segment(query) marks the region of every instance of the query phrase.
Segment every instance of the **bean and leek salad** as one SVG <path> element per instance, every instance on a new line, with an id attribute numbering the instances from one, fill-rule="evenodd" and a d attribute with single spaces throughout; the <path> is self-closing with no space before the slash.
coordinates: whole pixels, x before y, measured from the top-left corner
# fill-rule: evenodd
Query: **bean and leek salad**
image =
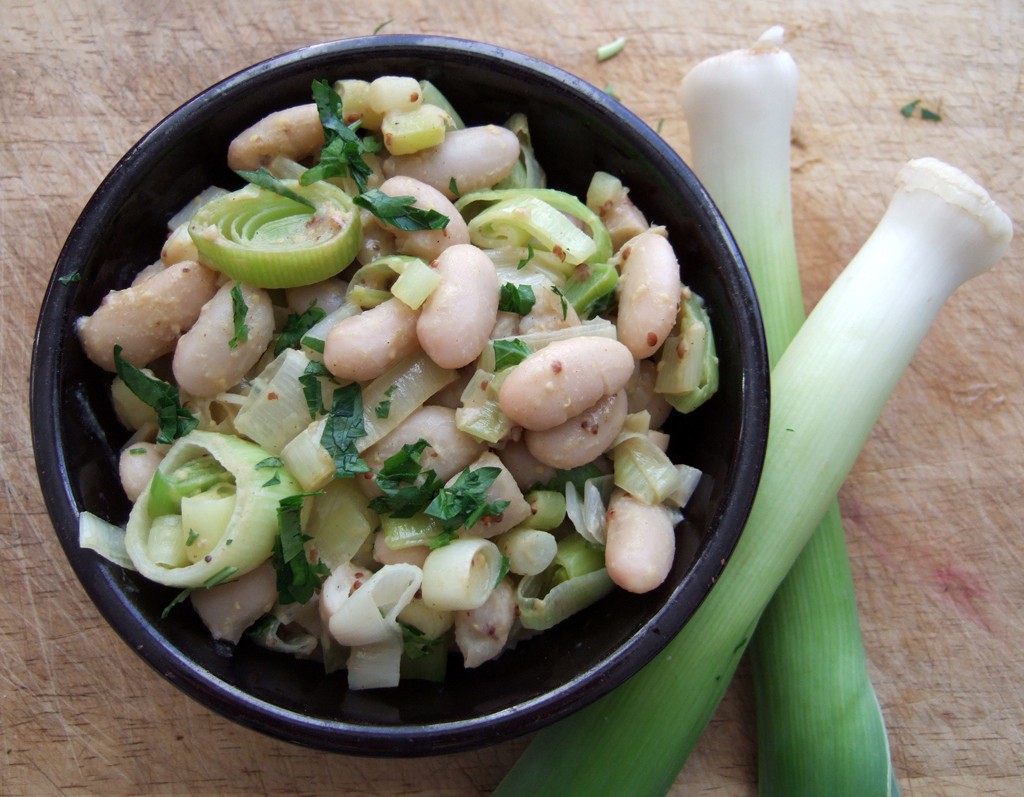
<path id="1" fill-rule="evenodd" d="M 584 198 L 549 187 L 522 113 L 484 126 L 468 127 L 436 86 L 411 77 L 387 76 L 373 80 L 314 81 L 311 103 L 275 112 L 236 136 L 226 156 L 238 184 L 209 187 L 171 219 L 159 259 L 76 324 L 88 357 L 113 375 L 111 396 L 120 421 L 133 432 L 120 457 L 120 477 L 133 508 L 123 529 L 83 512 L 81 544 L 169 589 L 164 617 L 192 608 L 219 641 L 258 645 L 346 671 L 352 689 L 394 687 L 404 678 L 442 681 L 451 660 L 476 668 L 619 589 L 646 593 L 663 582 L 675 554 L 675 529 L 702 474 L 669 458 L 662 425 L 671 412 L 693 412 L 716 392 L 718 364 L 710 322 L 701 298 L 686 286 L 665 229 L 648 221 L 618 177 L 597 171 Z"/>

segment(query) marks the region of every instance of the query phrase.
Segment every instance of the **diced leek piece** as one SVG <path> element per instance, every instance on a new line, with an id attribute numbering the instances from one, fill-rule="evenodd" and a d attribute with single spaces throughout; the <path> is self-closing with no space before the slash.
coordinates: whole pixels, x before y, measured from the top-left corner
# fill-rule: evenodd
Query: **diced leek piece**
<path id="1" fill-rule="evenodd" d="M 615 266 L 609 263 L 596 263 L 579 265 L 567 281 L 563 289 L 564 296 L 573 307 L 581 319 L 593 318 L 608 309 L 614 302 L 616 289 L 618 282 L 618 271 Z"/>
<path id="2" fill-rule="evenodd" d="M 352 285 L 349 290 L 346 297 L 346 301 L 362 310 L 366 310 L 371 309 L 383 303 L 392 297 L 390 291 L 371 288 L 364 285 Z"/>
<path id="3" fill-rule="evenodd" d="M 519 610 L 520 621 L 525 629 L 540 631 L 547 630 L 572 615 L 586 608 L 607 595 L 614 589 L 614 584 L 604 567 L 560 583 L 545 591 L 548 574 L 526 577 L 520 580 L 516 590 L 516 600 Z"/>
<path id="4" fill-rule="evenodd" d="M 582 494 L 571 481 L 566 486 L 566 513 L 579 535 L 588 542 L 595 545 L 604 545 L 606 537 L 606 510 L 614 485 L 614 479 L 610 474 L 588 479 L 584 482 Z"/>
<path id="5" fill-rule="evenodd" d="M 278 530 L 278 506 L 280 500 L 301 492 L 300 487 L 284 467 L 277 469 L 277 483 L 268 484 L 267 468 L 258 466 L 270 457 L 270 453 L 253 443 L 237 437 L 196 430 L 174 442 L 158 469 L 170 475 L 191 461 L 207 455 L 212 456 L 233 479 L 236 491 L 235 505 L 228 525 L 217 545 L 198 562 L 182 567 L 169 567 L 158 564 L 149 557 L 148 550 L 153 521 L 149 508 L 152 485 L 147 486 L 132 508 L 125 535 L 126 548 L 137 570 L 148 579 L 164 585 L 182 587 L 200 587 L 212 577 L 226 568 L 237 568 L 236 572 L 241 575 L 254 569 L 270 557 Z"/>
<path id="6" fill-rule="evenodd" d="M 403 302 L 412 309 L 417 309 L 425 302 L 440 282 L 441 278 L 440 274 L 437 270 L 433 269 L 424 261 L 418 258 L 410 258 L 404 267 L 391 289 L 392 295 Z"/>
<path id="7" fill-rule="evenodd" d="M 313 497 L 309 519 L 304 526 L 304 531 L 313 538 L 310 546 L 317 551 L 318 556 L 332 571 L 341 565 L 350 561 L 380 522 L 377 514 L 369 507 L 368 500 L 354 479 L 333 479 L 322 488 L 322 493 Z"/>
<path id="8" fill-rule="evenodd" d="M 601 208 L 607 204 L 621 201 L 625 190 L 621 181 L 618 177 L 602 171 L 596 171 L 593 176 L 587 190 L 585 201 L 587 206 L 596 213 L 600 214 Z"/>
<path id="9" fill-rule="evenodd" d="M 419 257 L 401 255 L 385 255 L 361 267 L 353 276 L 349 285 L 348 300 L 365 309 L 374 306 L 394 296 L 413 309 L 418 309 L 440 282 L 440 274 Z"/>
<path id="10" fill-rule="evenodd" d="M 407 155 L 437 146 L 443 142 L 451 119 L 444 110 L 434 105 L 423 104 L 411 109 L 394 109 L 385 113 L 381 125 L 381 132 L 386 149 L 393 155 Z"/>
<path id="11" fill-rule="evenodd" d="M 442 533 L 443 528 L 440 522 L 435 518 L 422 513 L 418 513 L 408 518 L 397 518 L 390 515 L 384 516 L 381 520 L 381 527 L 387 547 L 393 550 L 400 550 L 405 548 L 428 545 Z"/>
<path id="12" fill-rule="evenodd" d="M 111 523 L 88 511 L 82 511 L 79 516 L 79 544 L 81 548 L 93 550 L 108 561 L 130 570 L 136 570 L 127 552 L 124 541 L 125 533 L 124 529 Z"/>
<path id="13" fill-rule="evenodd" d="M 269 614 L 259 621 L 245 634 L 258 645 L 266 649 L 295 656 L 301 658 L 311 657 L 318 645 L 318 639 L 302 628 L 293 624 L 287 624 L 273 614 Z"/>
<path id="14" fill-rule="evenodd" d="M 592 544 L 579 535 L 571 534 L 558 541 L 558 549 L 551 567 L 551 585 L 553 586 L 599 570 L 604 567 L 604 551 L 603 547 Z"/>
<path id="15" fill-rule="evenodd" d="M 612 452 L 615 485 L 649 506 L 669 502 L 678 505 L 690 496 L 686 492 L 683 476 L 666 454 L 648 436 L 633 436 L 616 445 Z"/>
<path id="16" fill-rule="evenodd" d="M 229 526 L 236 502 L 235 485 L 222 483 L 197 494 L 183 497 L 181 501 L 181 513 L 180 526 L 185 535 L 185 551 L 188 561 L 194 563 L 201 560 L 214 549 L 225 536 Z"/>
<path id="17" fill-rule="evenodd" d="M 472 376 L 461 397 L 460 405 L 456 410 L 456 427 L 463 432 L 490 443 L 496 443 L 504 439 L 512 430 L 512 423 L 501 409 L 498 400 L 500 385 L 508 371 L 496 374 L 492 371 L 478 370 Z"/>
<path id="18" fill-rule="evenodd" d="M 174 514 L 154 517 L 147 545 L 148 554 L 152 561 L 158 565 L 173 568 L 186 566 L 197 560 L 190 558 L 188 549 L 198 536 L 191 533 L 185 534 L 182 522 L 182 516 Z"/>
<path id="19" fill-rule="evenodd" d="M 496 185 L 495 189 L 542 188 L 546 187 L 546 175 L 535 155 L 529 130 L 527 117 L 521 113 L 515 113 L 507 120 L 504 126 L 516 134 L 520 144 L 520 154 L 519 159 L 510 174 Z"/>
<path id="20" fill-rule="evenodd" d="M 541 573 L 549 567 L 557 552 L 557 540 L 551 531 L 531 528 L 517 527 L 498 536 L 495 542 L 502 554 L 509 559 L 509 572 L 518 575 L 533 576 Z"/>
<path id="21" fill-rule="evenodd" d="M 692 411 L 705 402 L 717 391 L 719 378 L 718 361 L 712 329 L 702 298 L 693 292 L 683 292 L 689 294 L 681 306 L 677 331 L 666 340 L 658 359 L 655 391 L 663 395 L 675 409 L 684 413 Z"/>
<path id="22" fill-rule="evenodd" d="M 341 189 L 323 180 L 304 186 L 296 180 L 281 180 L 282 186 L 312 204 L 315 208 L 275 192 L 250 184 L 241 189 L 216 198 L 201 207 L 189 223 L 189 231 L 204 263 L 243 283 L 265 288 L 287 288 L 315 283 L 336 275 L 352 262 L 361 243 L 361 223 L 350 197 Z"/>
<path id="23" fill-rule="evenodd" d="M 439 107 L 446 113 L 450 121 L 449 129 L 463 129 L 465 125 L 461 117 L 444 94 L 438 88 L 438 87 L 428 80 L 419 80 L 423 102 L 427 104 Z"/>
<path id="24" fill-rule="evenodd" d="M 530 528 L 544 530 L 555 529 L 563 523 L 566 517 L 566 502 L 564 494 L 553 490 L 535 489 L 524 496 L 531 509 L 531 517 L 524 523 Z"/>
<path id="25" fill-rule="evenodd" d="M 422 94 L 419 83 L 416 79 L 405 76 L 384 75 L 376 78 L 369 83 L 367 98 L 369 106 L 374 110 L 383 114 L 395 109 L 410 109 L 421 105 L 423 101 Z"/>
<path id="26" fill-rule="evenodd" d="M 333 88 L 342 99 L 342 110 L 343 120 L 347 125 L 359 120 L 361 128 L 377 132 L 380 128 L 383 114 L 373 109 L 370 105 L 370 83 L 364 80 L 354 79 L 345 79 L 334 82 Z"/>
<path id="27" fill-rule="evenodd" d="M 148 512 L 151 517 L 181 513 L 181 501 L 183 497 L 193 495 L 209 489 L 217 484 L 232 481 L 233 477 L 213 456 L 201 456 L 184 463 L 172 471 L 160 467 L 154 474 L 148 494 Z"/>

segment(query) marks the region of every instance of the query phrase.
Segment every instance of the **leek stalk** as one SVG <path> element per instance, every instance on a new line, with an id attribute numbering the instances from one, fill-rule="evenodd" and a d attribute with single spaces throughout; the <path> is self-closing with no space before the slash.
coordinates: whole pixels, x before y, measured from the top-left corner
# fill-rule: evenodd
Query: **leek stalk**
<path id="1" fill-rule="evenodd" d="M 792 796 L 829 794 L 835 797 L 898 794 L 884 723 L 869 675 L 857 612 L 857 603 L 838 502 L 834 502 L 762 617 L 750 647 L 757 708 L 759 794 Z M 709 59 L 696 67 L 683 82 L 683 102 L 690 129 L 693 167 L 724 216 L 744 256 L 760 300 L 771 364 L 775 364 L 803 322 L 803 306 L 792 221 L 789 165 L 792 115 L 797 95 L 798 75 L 795 61 L 781 47 L 781 31 L 773 28 L 753 47 Z M 759 147 L 746 147 L 751 126 L 758 128 Z"/>
<path id="2" fill-rule="evenodd" d="M 663 795 L 668 791 L 714 711 L 764 609 L 831 504 L 895 386 L 942 305 L 960 284 L 990 268 L 1005 254 L 1012 236 L 1012 222 L 981 188 L 957 169 L 931 158 L 912 161 L 900 171 L 895 194 L 875 231 L 814 309 L 773 369 L 770 429 L 763 473 L 745 530 L 716 585 L 684 628 L 651 663 L 617 690 L 557 724 L 539 732 L 495 793 L 499 795 Z"/>

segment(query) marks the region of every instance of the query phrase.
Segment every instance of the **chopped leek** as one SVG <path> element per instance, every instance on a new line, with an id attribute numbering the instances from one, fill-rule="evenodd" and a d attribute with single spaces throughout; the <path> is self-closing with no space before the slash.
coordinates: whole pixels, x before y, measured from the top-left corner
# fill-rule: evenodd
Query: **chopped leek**
<path id="1" fill-rule="evenodd" d="M 658 359 L 655 391 L 662 394 L 675 409 L 684 413 L 691 412 L 710 398 L 718 389 L 718 361 L 712 329 L 701 296 L 685 290 L 684 300 L 681 304 L 677 331 L 665 341 Z"/>
<path id="2" fill-rule="evenodd" d="M 329 183 L 318 182 L 305 186 L 294 180 L 281 180 L 281 184 L 313 207 L 253 184 L 213 199 L 199 209 L 189 223 L 189 233 L 204 263 L 240 282 L 262 288 L 281 288 L 312 284 L 336 275 L 351 263 L 361 243 L 361 225 L 351 199 L 343 190 Z"/>

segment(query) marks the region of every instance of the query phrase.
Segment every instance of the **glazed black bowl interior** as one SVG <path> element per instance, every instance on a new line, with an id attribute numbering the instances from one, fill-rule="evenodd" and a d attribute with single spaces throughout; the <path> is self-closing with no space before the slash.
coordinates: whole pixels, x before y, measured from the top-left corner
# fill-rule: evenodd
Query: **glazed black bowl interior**
<path id="1" fill-rule="evenodd" d="M 32 368 L 31 420 L 39 477 L 56 532 L 72 566 L 98 609 L 128 644 L 162 675 L 205 705 L 242 724 L 288 741 L 351 754 L 412 756 L 481 747 L 539 728 L 607 693 L 650 660 L 685 623 L 708 592 L 739 537 L 757 485 L 766 440 L 768 396 L 766 355 L 755 295 L 735 245 L 713 205 L 691 172 L 655 132 L 604 92 L 544 62 L 489 45 L 439 37 L 378 36 L 313 46 L 257 64 L 205 91 L 161 122 L 122 158 L 95 193 L 68 237 L 48 288 L 38 325 Z M 454 663 L 446 683 L 406 682 L 394 690 L 348 691 L 344 672 L 325 676 L 320 665 L 265 651 L 244 639 L 233 651 L 217 644 L 187 606 L 163 619 L 159 616 L 176 590 L 149 583 L 78 547 L 78 514 L 86 509 L 120 525 L 130 509 L 117 478 L 118 453 L 129 435 L 116 421 L 109 397 L 110 376 L 88 362 L 72 330 L 75 318 L 92 312 L 109 289 L 126 287 L 135 272 L 158 258 L 168 218 L 208 184 L 235 187 L 241 183 L 225 164 L 226 145 L 238 133 L 270 111 L 310 101 L 313 79 L 373 78 L 383 74 L 408 75 L 435 82 L 469 123 L 504 122 L 514 111 L 526 113 L 537 155 L 547 172 L 549 185 L 582 196 L 595 169 L 619 175 L 651 222 L 666 225 L 680 258 L 684 281 L 706 299 L 716 334 L 722 379 L 718 395 L 691 416 L 675 415 L 669 422 L 674 460 L 696 466 L 706 473 L 685 515 L 678 558 L 663 587 L 641 596 L 617 592 L 577 616 L 473 671 Z M 59 278 L 78 272 L 80 280 L 63 284 Z"/>

